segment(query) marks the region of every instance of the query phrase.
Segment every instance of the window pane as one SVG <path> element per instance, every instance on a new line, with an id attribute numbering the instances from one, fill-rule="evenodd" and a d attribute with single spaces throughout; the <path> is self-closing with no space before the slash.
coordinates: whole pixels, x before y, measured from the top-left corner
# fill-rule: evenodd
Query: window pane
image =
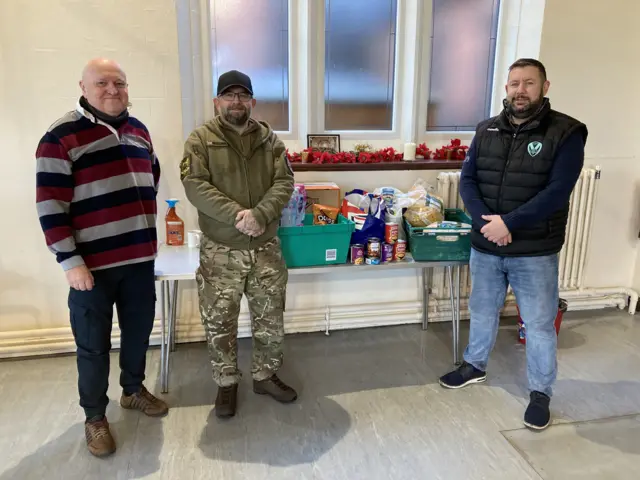
<path id="1" fill-rule="evenodd" d="M 210 0 L 212 30 L 211 35 L 214 96 L 219 75 L 229 70 L 238 70 L 248 74 L 251 78 L 257 104 L 253 112 L 253 117 L 268 122 L 274 130 L 283 131 L 289 130 L 288 13 L 288 0 Z"/>
<path id="2" fill-rule="evenodd" d="M 499 6 L 499 0 L 433 0 L 432 48 L 430 74 L 430 96 L 427 115 L 427 130 L 475 130 L 477 123 L 488 117 L 490 113 Z"/>
<path id="3" fill-rule="evenodd" d="M 397 0 L 325 0 L 325 130 L 392 130 L 396 33 Z"/>

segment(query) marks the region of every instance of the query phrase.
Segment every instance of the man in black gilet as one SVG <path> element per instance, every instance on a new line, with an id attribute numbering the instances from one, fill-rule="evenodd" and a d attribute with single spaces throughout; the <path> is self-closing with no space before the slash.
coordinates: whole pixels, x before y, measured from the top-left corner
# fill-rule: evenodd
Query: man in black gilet
<path id="1" fill-rule="evenodd" d="M 538 430 L 546 428 L 550 422 L 549 403 L 557 373 L 557 340 L 554 323 L 558 308 L 558 255 L 564 244 L 570 196 L 583 167 L 587 128 L 583 123 L 552 109 L 546 95 L 550 86 L 544 65 L 535 59 L 520 59 L 510 66 L 503 112 L 479 124 L 462 169 L 460 190 L 463 201 L 473 220 L 471 260 L 472 290 L 469 303 L 471 316 L 469 344 L 464 353 L 464 361 L 459 368 L 441 377 L 440 384 L 447 388 L 459 388 L 486 380 L 486 366 L 497 335 L 500 311 L 503 306 L 508 285 L 512 286 L 526 328 L 527 366 L 530 400 L 524 419 L 525 426 Z"/>

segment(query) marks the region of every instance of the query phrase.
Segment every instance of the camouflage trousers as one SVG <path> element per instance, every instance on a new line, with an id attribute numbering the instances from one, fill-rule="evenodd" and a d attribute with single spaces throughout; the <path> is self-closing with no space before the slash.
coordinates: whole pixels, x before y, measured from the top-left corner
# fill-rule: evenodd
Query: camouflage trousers
<path id="1" fill-rule="evenodd" d="M 251 373 L 254 379 L 259 381 L 271 377 L 282 365 L 284 333 L 283 314 L 285 306 L 288 272 L 282 255 L 279 238 L 275 237 L 260 248 L 253 250 L 234 250 L 214 242 L 203 235 L 200 250 L 200 267 L 196 273 L 201 319 L 205 329 L 214 380 L 220 386 L 228 386 L 239 382 L 241 374 L 237 366 L 237 340 L 238 320 L 243 292 L 247 297 L 251 318 L 253 349 Z"/>

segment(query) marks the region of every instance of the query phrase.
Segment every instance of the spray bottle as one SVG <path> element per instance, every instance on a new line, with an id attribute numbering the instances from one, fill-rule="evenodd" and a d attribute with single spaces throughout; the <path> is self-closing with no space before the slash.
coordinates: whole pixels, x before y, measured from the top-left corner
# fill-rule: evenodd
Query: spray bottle
<path id="1" fill-rule="evenodd" d="M 179 246 L 184 245 L 184 221 L 177 215 L 175 207 L 179 200 L 177 199 L 167 199 L 166 201 L 169 207 L 165 216 L 166 230 L 166 245 Z"/>

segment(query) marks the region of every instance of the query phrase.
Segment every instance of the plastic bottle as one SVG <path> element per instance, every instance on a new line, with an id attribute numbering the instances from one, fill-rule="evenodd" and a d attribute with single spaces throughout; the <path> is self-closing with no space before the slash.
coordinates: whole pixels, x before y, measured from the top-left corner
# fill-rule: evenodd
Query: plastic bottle
<path id="1" fill-rule="evenodd" d="M 165 216 L 166 230 L 166 245 L 179 246 L 184 245 L 184 221 L 177 215 L 175 207 L 179 200 L 175 199 L 167 199 L 166 201 L 169 207 Z"/>

